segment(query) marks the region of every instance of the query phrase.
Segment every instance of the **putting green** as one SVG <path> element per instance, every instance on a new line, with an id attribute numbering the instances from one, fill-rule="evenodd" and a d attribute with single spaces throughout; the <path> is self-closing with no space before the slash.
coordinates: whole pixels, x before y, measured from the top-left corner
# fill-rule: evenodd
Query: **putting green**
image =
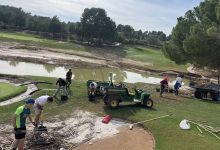
<path id="1" fill-rule="evenodd" d="M 4 83 L 0 82 L 0 102 L 3 101 L 7 100 L 16 96 L 26 91 L 27 88 L 25 87 L 16 86 L 12 84 L 8 83 Z"/>

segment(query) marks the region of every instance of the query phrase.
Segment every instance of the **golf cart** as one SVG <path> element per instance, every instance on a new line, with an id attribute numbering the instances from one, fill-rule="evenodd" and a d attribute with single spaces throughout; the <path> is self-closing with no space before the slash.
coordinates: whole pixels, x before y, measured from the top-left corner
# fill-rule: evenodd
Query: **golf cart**
<path id="1" fill-rule="evenodd" d="M 95 97 L 98 96 L 104 96 L 104 88 L 106 87 L 113 86 L 112 77 L 113 79 L 113 74 L 111 73 L 110 72 L 109 81 L 102 81 L 88 80 L 86 83 L 87 89 L 87 93 L 89 100 L 90 101 L 96 100 L 95 99 Z M 93 83 L 94 81 L 97 85 L 97 89 L 96 87 L 95 93 L 90 87 L 90 84 Z"/>
<path id="2" fill-rule="evenodd" d="M 135 93 L 133 94 L 128 92 L 127 86 L 125 84 L 121 83 L 119 85 L 115 86 L 105 87 L 105 91 L 104 92 L 105 94 L 103 98 L 105 104 L 111 108 L 116 108 L 118 107 L 120 102 L 133 102 L 137 104 L 140 104 L 146 107 L 147 108 L 152 108 L 153 106 L 153 102 L 150 98 L 150 94 L 147 92 L 140 89 L 133 88 L 133 89 Z"/>

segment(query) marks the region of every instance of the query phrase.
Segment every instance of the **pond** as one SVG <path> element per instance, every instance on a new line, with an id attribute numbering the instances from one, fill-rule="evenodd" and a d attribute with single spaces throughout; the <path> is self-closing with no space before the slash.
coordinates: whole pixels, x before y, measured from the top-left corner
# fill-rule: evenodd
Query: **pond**
<path id="1" fill-rule="evenodd" d="M 161 78 L 155 77 L 149 74 L 143 74 L 132 72 L 127 70 L 123 70 L 115 68 L 100 68 L 96 69 L 80 68 L 71 68 L 73 73 L 73 76 L 74 80 L 81 81 L 85 81 L 89 79 L 103 81 L 107 81 L 110 73 L 112 72 L 113 74 L 113 81 L 116 82 L 139 83 L 138 82 L 154 84 L 159 84 L 161 80 Z M 69 68 L 63 67 L 58 67 L 53 65 L 45 64 L 38 64 L 25 62 L 11 61 L 0 60 L 0 74 L 21 75 L 41 76 L 48 77 L 65 78 L 65 75 Z"/>

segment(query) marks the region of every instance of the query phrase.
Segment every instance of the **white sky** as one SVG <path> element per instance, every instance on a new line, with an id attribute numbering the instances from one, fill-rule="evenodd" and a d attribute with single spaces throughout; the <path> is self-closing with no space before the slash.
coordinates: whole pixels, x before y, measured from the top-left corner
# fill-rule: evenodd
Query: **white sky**
<path id="1" fill-rule="evenodd" d="M 187 10 L 191 9 L 199 4 L 202 0 L 0 0 L 0 5 L 8 5 L 16 7 L 20 7 L 27 12 L 38 15 L 47 16 L 51 17 L 56 15 L 63 21 L 69 21 L 73 22 L 80 21 L 81 14 L 85 8 L 89 8 L 93 7 L 104 8 L 109 16 L 118 24 L 128 24 L 132 26 L 137 30 L 141 29 L 144 31 L 151 31 L 153 30 L 166 32 L 164 33 L 169 34 L 174 26 L 175 26 L 177 17 L 183 16 Z"/>

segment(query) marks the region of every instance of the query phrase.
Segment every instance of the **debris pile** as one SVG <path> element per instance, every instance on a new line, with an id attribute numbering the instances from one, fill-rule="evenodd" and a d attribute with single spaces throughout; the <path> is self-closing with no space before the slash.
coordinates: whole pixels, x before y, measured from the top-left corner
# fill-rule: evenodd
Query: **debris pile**
<path id="1" fill-rule="evenodd" d="M 91 140 L 95 140 L 115 135 L 120 132 L 116 128 L 129 124 L 121 121 L 112 120 L 109 124 L 102 124 L 102 117 L 98 117 L 94 114 L 85 111 L 77 110 L 70 117 L 65 120 L 62 120 L 58 118 L 54 118 L 53 121 L 43 123 L 47 128 L 47 132 L 40 132 L 36 135 L 31 125 L 28 125 L 27 128 L 28 129 L 26 141 L 27 140 L 26 149 L 35 150 L 50 149 L 57 150 L 64 149 L 68 149 L 76 147 L 81 144 Z M 1 128 L 9 133 L 3 138 L 0 137 L 0 146 L 3 145 L 4 150 L 11 146 L 14 139 L 14 134 L 11 132 L 12 128 L 5 125 Z"/>
<path id="2" fill-rule="evenodd" d="M 207 125 L 202 124 L 194 121 L 184 119 L 184 121 L 183 119 L 180 123 L 180 128 L 183 129 L 190 129 L 190 123 L 194 124 L 194 126 L 195 124 L 198 130 L 201 134 L 199 134 L 200 136 L 203 132 L 204 131 L 205 131 L 211 134 L 215 137 L 220 140 L 220 128 L 218 127 L 214 127 Z"/>
<path id="3" fill-rule="evenodd" d="M 12 130 L 13 132 L 13 128 L 12 128 L 9 126 L 4 125 L 0 125 L 0 150 L 7 150 L 11 149 L 11 146 L 14 140 L 14 136 Z"/>

